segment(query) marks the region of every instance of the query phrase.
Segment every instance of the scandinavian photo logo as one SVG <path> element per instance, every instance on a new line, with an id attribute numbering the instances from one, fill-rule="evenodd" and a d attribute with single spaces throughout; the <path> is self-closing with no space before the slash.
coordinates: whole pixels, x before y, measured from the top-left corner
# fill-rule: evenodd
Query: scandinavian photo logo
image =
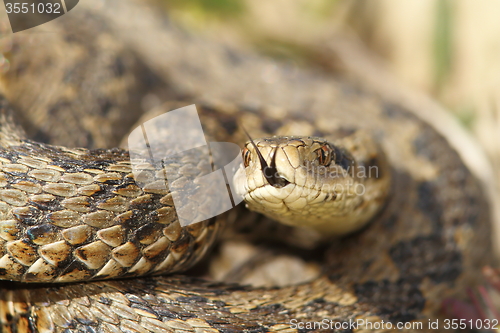
<path id="1" fill-rule="evenodd" d="M 215 217 L 242 202 L 243 198 L 237 195 L 232 181 L 237 168 L 243 163 L 240 148 L 237 144 L 229 142 L 207 142 L 197 110 L 195 105 L 190 105 L 163 114 L 147 121 L 133 130 L 128 137 L 128 145 L 134 178 L 137 185 L 143 189 L 145 193 L 164 195 L 163 201 L 174 206 L 181 226 L 185 226 Z"/>
<path id="2" fill-rule="evenodd" d="M 65 14 L 74 8 L 78 4 L 79 0 L 3 0 L 10 23 L 11 28 L 13 33 L 29 29 L 53 20 Z"/>

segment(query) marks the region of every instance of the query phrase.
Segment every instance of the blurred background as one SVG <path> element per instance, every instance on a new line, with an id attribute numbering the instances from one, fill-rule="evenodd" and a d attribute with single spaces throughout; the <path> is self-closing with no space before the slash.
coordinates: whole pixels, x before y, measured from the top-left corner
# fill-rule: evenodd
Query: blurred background
<path id="1" fill-rule="evenodd" d="M 333 36 L 343 34 L 359 40 L 371 50 L 397 79 L 410 88 L 424 92 L 437 100 L 459 120 L 461 124 L 477 138 L 491 160 L 498 180 L 500 175 L 500 22 L 500 2 L 491 0 L 407 0 L 403 1 L 381 0 L 294 0 L 154 0 L 163 8 L 168 11 L 173 19 L 197 33 L 212 35 L 232 43 L 238 43 L 244 47 L 256 49 L 260 52 L 305 66 L 324 66 L 329 59 L 322 59 L 321 46 Z"/>

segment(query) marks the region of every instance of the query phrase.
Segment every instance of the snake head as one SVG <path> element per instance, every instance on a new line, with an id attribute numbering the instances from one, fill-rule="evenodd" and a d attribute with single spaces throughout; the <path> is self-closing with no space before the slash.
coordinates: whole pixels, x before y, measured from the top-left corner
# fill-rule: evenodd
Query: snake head
<path id="1" fill-rule="evenodd" d="M 384 201 L 377 198 L 386 196 L 388 185 L 387 178 L 379 179 L 370 175 L 361 175 L 357 170 L 368 165 L 360 163 L 345 149 L 324 139 L 314 137 L 276 136 L 271 138 L 249 139 L 243 150 L 243 164 L 235 174 L 234 181 L 237 193 L 243 197 L 249 209 L 265 214 L 269 217 L 289 225 L 309 227 L 325 234 L 343 234 L 360 228 L 380 209 Z"/>

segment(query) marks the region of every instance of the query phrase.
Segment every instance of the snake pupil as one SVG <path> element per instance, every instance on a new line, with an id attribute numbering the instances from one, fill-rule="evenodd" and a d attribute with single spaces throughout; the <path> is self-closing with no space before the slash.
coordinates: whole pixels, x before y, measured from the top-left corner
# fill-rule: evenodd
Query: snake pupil
<path id="1" fill-rule="evenodd" d="M 328 166 L 330 163 L 332 158 L 331 157 L 331 150 L 329 146 L 325 145 L 318 149 L 317 148 L 316 152 L 319 164 L 324 166 Z"/>
<path id="2" fill-rule="evenodd" d="M 249 166 L 251 159 L 251 153 L 249 149 L 247 148 L 245 148 L 242 153 L 243 157 L 244 166 L 247 167 Z"/>

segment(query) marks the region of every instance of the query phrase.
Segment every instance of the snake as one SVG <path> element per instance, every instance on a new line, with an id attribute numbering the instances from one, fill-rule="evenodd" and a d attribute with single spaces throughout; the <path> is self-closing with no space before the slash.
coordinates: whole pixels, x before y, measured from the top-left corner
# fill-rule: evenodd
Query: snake
<path id="1" fill-rule="evenodd" d="M 219 332 L 400 331 L 399 323 L 427 325 L 430 320 L 442 319 L 441 304 L 444 298 L 464 296 L 467 287 L 477 283 L 480 268 L 492 260 L 489 204 L 482 187 L 456 151 L 436 129 L 409 110 L 384 99 L 354 82 L 313 69 L 302 69 L 187 33 L 146 5 L 132 1 L 107 1 L 105 11 L 101 2 L 89 0 L 66 15 L 40 27 L 40 33 L 19 33 L 2 38 L 4 69 L 1 78 L 0 165 L 0 325 L 2 332 Z M 189 154 L 167 161 L 165 167 L 175 174 L 166 187 L 138 186 L 127 149 L 115 148 L 130 129 L 146 122 L 140 117 L 153 107 L 165 111 L 194 102 L 209 141 L 240 143 L 243 163 L 235 174 L 236 193 L 246 201 L 228 213 L 181 228 L 171 194 L 185 188 L 186 176 L 210 173 L 206 163 Z M 310 281 L 279 287 L 257 287 L 209 280 L 184 273 L 207 253 L 226 223 L 236 225 L 244 220 L 252 224 L 280 222 L 285 229 L 277 234 L 307 233 L 310 228 L 319 238 L 321 272 Z M 150 166 L 145 168 L 141 178 L 149 184 L 165 179 Z M 360 319 L 380 326 L 355 326 Z M 406 331 L 422 331 L 422 326 L 403 326 Z M 212 205 L 209 196 L 195 206 Z"/>

